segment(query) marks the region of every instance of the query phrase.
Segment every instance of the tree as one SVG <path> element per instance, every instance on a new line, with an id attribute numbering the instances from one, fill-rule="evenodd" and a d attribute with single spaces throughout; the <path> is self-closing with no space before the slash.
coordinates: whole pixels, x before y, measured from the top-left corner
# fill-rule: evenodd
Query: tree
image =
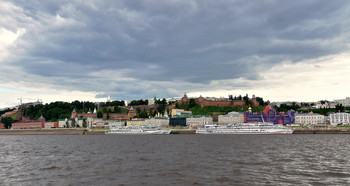
<path id="1" fill-rule="evenodd" d="M 119 107 L 117 106 L 118 105 L 114 106 L 114 113 L 119 113 L 120 111 Z"/>
<path id="2" fill-rule="evenodd" d="M 107 116 L 107 120 L 111 119 L 110 118 L 109 114 L 108 112 L 106 118 Z"/>
<path id="3" fill-rule="evenodd" d="M 83 125 L 82 123 L 83 127 L 83 128 L 87 128 L 87 123 L 85 117 L 83 120 Z"/>
<path id="4" fill-rule="evenodd" d="M 344 106 L 341 105 L 343 104 L 337 104 L 336 107 L 336 111 L 344 112 L 345 108 L 344 110 Z"/>
<path id="5" fill-rule="evenodd" d="M 231 95 L 229 95 L 229 100 L 233 101 L 231 100 L 233 100 L 233 96 Z"/>
<path id="6" fill-rule="evenodd" d="M 167 103 L 166 99 L 164 98 L 163 98 L 160 104 L 162 104 L 166 105 Z"/>
<path id="7" fill-rule="evenodd" d="M 12 123 L 13 123 L 16 121 L 14 120 L 10 117 L 7 116 L 3 118 L 2 117 L 1 121 L 4 125 L 5 129 L 10 129 L 12 127 Z"/>
<path id="8" fill-rule="evenodd" d="M 103 113 L 100 111 L 98 111 L 97 114 L 97 118 L 103 118 Z"/>
<path id="9" fill-rule="evenodd" d="M 265 104 L 264 100 L 262 100 L 264 99 L 260 97 L 256 97 L 256 101 L 260 103 L 259 104 L 260 106 L 264 106 Z"/>
<path id="10" fill-rule="evenodd" d="M 72 119 L 72 126 L 73 128 L 76 127 L 76 123 L 75 119 Z"/>
<path id="11" fill-rule="evenodd" d="M 166 105 L 164 104 L 159 104 L 158 108 L 157 109 L 159 113 L 164 113 L 165 111 Z"/>
<path id="12" fill-rule="evenodd" d="M 190 99 L 189 104 L 189 108 L 191 108 L 195 106 L 196 104 L 194 99 Z"/>
<path id="13" fill-rule="evenodd" d="M 148 118 L 147 112 L 145 108 L 143 111 L 139 113 L 139 117 L 142 118 Z"/>

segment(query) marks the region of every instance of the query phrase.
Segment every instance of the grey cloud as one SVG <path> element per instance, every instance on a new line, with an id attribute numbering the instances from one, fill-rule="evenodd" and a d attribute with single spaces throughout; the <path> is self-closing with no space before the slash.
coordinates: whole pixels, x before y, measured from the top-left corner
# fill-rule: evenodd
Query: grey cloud
<path id="1" fill-rule="evenodd" d="M 346 36 L 349 28 L 345 20 L 349 19 L 349 3 L 345 1 L 238 1 L 128 1 L 99 1 L 95 2 L 67 1 L 19 1 L 13 1 L 16 6 L 23 8 L 23 17 L 16 19 L 19 26 L 27 27 L 27 32 L 13 49 L 13 55 L 23 50 L 12 64 L 22 67 L 27 73 L 39 75 L 55 82 L 58 76 L 64 80 L 59 82 L 73 89 L 104 91 L 118 91 L 124 96 L 135 97 L 153 94 L 154 89 L 161 90 L 162 94 L 172 96 L 166 87 L 171 86 L 180 92 L 190 88 L 180 87 L 188 82 L 192 90 L 223 88 L 218 85 L 210 87 L 211 82 L 217 80 L 229 80 L 241 78 L 252 80 L 261 78 L 259 66 L 270 68 L 284 61 L 296 62 L 346 51 L 349 40 Z M 137 80 L 122 82 L 109 77 L 97 78 L 91 75 L 92 71 L 112 70 Z M 65 82 L 65 78 L 82 78 L 82 83 L 69 83 Z M 60 17 L 67 23 L 57 24 Z M 330 41 L 341 37 L 341 43 Z M 42 65 L 42 61 L 52 61 Z M 107 88 L 101 86 L 102 81 Z M 152 86 L 144 87 L 146 83 Z M 77 76 L 79 70 L 83 72 Z"/>

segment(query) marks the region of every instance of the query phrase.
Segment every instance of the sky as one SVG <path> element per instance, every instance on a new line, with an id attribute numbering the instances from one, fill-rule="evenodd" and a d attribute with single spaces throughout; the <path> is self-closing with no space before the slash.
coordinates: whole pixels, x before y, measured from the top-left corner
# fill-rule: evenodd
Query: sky
<path id="1" fill-rule="evenodd" d="M 57 101 L 105 101 L 108 95 L 114 100 L 152 99 L 155 93 L 159 98 L 181 97 L 185 94 L 194 97 L 200 96 L 221 97 L 244 95 L 255 95 L 271 101 L 310 101 L 342 99 L 350 96 L 350 0 L 302 0 L 288 1 L 266 0 L 162 0 L 103 0 L 95 1 L 87 0 L 33 1 L 21 0 L 0 0 L 0 108 L 17 105 L 21 97 L 24 103 L 39 99 L 46 103 Z"/>

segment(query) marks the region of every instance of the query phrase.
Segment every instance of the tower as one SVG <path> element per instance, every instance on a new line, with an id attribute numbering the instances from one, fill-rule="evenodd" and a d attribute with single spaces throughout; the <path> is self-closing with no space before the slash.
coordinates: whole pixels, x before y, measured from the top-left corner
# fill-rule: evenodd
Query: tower
<path id="1" fill-rule="evenodd" d="M 251 100 L 252 104 L 252 106 L 259 106 L 260 105 L 255 96 L 256 95 L 253 95 Z"/>
<path id="2" fill-rule="evenodd" d="M 154 96 L 154 106 L 156 103 L 156 99 L 157 101 L 156 95 L 155 93 Z"/>

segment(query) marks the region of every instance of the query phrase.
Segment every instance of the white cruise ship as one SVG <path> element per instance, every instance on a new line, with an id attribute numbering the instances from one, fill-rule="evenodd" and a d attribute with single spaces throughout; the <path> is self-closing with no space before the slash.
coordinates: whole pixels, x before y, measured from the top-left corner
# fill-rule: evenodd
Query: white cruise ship
<path id="1" fill-rule="evenodd" d="M 201 127 L 196 130 L 196 134 L 292 134 L 294 129 L 286 127 L 282 125 L 269 123 L 234 123 L 236 124 L 222 125 L 205 125 Z"/>
<path id="2" fill-rule="evenodd" d="M 171 130 L 164 128 L 157 127 L 153 126 L 125 126 L 121 127 L 113 127 L 109 130 L 104 133 L 106 134 L 170 134 Z"/>

